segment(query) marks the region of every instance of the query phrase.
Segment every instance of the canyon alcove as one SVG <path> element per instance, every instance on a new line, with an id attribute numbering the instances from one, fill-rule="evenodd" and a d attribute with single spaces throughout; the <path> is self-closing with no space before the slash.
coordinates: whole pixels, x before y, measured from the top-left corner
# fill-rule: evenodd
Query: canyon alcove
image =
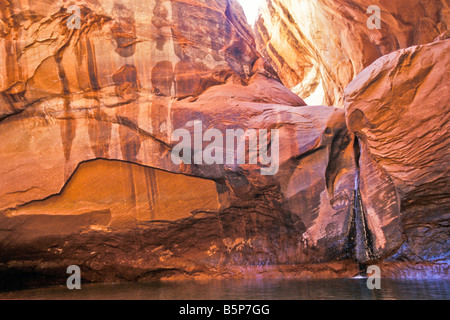
<path id="1" fill-rule="evenodd" d="M 403 15 L 398 6 L 377 0 L 386 18 L 383 30 L 365 30 L 367 1 L 355 0 L 341 6 L 339 1 L 273 0 L 261 4 L 261 13 L 252 30 L 237 0 L 157 0 L 143 1 L 117 0 L 33 1 L 12 0 L 0 2 L 0 282 L 1 286 L 59 284 L 65 279 L 68 265 L 80 266 L 85 282 L 133 281 L 155 279 L 207 279 L 274 277 L 301 278 L 350 278 L 372 263 L 383 267 L 385 277 L 402 278 L 429 275 L 448 279 L 450 186 L 449 159 L 449 70 L 448 5 L 443 1 L 431 1 L 429 6 L 418 5 Z M 231 161 L 222 164 L 193 161 L 213 141 L 197 135 L 213 130 L 226 136 L 227 131 L 267 132 L 270 155 L 276 155 L 277 171 L 269 175 L 260 174 L 269 164 L 264 157 L 255 162 L 249 160 L 253 142 L 248 135 L 237 136 L 235 143 L 244 145 L 244 157 L 238 149 L 231 153 Z M 190 161 L 173 161 L 173 152 L 179 142 L 172 138 L 177 129 L 191 136 Z M 79 26 L 76 19 L 70 5 L 80 9 Z M 225 139 L 221 149 L 214 150 L 224 155 L 228 152 Z M 261 140 L 256 140 L 254 149 L 261 150 Z M 280 140 L 270 140 L 274 129 Z"/>

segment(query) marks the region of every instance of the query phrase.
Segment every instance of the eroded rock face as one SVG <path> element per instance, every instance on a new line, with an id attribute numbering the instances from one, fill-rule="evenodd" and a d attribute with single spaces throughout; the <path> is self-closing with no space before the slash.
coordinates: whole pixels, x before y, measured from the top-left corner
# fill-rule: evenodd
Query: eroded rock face
<path id="1" fill-rule="evenodd" d="M 64 277 L 68 265 L 81 265 L 85 280 L 97 281 L 211 274 L 222 276 L 234 267 L 276 266 L 354 258 L 348 246 L 354 196 L 355 166 L 352 137 L 347 131 L 344 111 L 324 106 L 310 107 L 280 83 L 275 72 L 258 54 L 241 9 L 234 1 L 77 1 L 82 13 L 80 29 L 71 29 L 66 26 L 71 15 L 63 2 L 41 2 L 34 7 L 15 0 L 2 7 L 2 36 L 0 59 L 7 62 L 2 69 L 0 120 L 0 262 L 7 275 L 12 273 Z M 279 155 L 273 175 L 261 175 L 267 164 L 238 164 L 235 150 L 233 164 L 180 164 L 172 159 L 172 150 L 180 142 L 172 139 L 173 130 L 184 129 L 194 142 L 198 133 L 197 122 L 201 131 L 214 128 L 225 134 L 227 130 L 265 130 L 272 140 L 272 129 L 279 133 Z M 331 275 L 355 271 L 344 264 L 343 269 L 331 267 Z M 226 154 L 225 144 L 217 149 Z"/>
<path id="2" fill-rule="evenodd" d="M 448 241 L 449 235 L 449 216 L 450 208 L 449 195 L 450 178 L 448 167 L 450 156 L 449 118 L 450 106 L 449 73 L 445 72 L 450 66 L 450 39 L 426 45 L 413 47 L 395 52 L 379 59 L 359 75 L 346 89 L 344 99 L 349 129 L 356 134 L 361 145 L 360 172 L 362 197 L 367 214 L 368 225 L 374 234 L 374 248 L 385 244 L 388 252 L 404 242 L 402 249 L 397 253 L 396 258 L 412 260 L 448 260 L 450 249 Z"/>
<path id="3" fill-rule="evenodd" d="M 366 67 L 381 56 L 402 48 L 431 42 L 440 35 L 444 36 L 450 23 L 450 14 L 448 1 L 442 0 L 423 1 L 419 0 L 398 0 L 394 1 L 384 0 L 355 0 L 351 1 L 333 0 L 275 0 L 267 2 L 254 29 L 259 51 L 270 61 L 282 79 L 284 84 L 302 97 L 309 104 L 322 104 L 343 107 L 343 92 L 347 85 Z M 372 15 L 367 13 L 367 9 L 374 4 L 381 9 L 381 29 L 368 29 L 367 20 Z"/>
<path id="4" fill-rule="evenodd" d="M 10 1 L 1 8 L 3 49 L 1 54 L 3 62 L 1 71 L 0 89 L 5 95 L 0 117 L 19 112 L 28 104 L 50 96 L 79 92 L 92 99 L 109 89 L 122 98 L 132 98 L 135 92 L 151 92 L 159 96 L 171 96 L 179 98 L 197 96 L 213 85 L 223 84 L 233 75 L 237 75 L 245 82 L 254 74 L 253 67 L 259 58 L 250 31 L 244 21 L 242 10 L 234 1 L 187 2 L 153 0 L 149 2 L 109 1 L 73 1 L 81 11 L 80 29 L 70 29 L 72 13 L 66 11 L 71 7 L 61 1 L 44 1 L 32 6 L 19 1 Z M 260 62 L 259 67 L 262 71 L 270 66 Z M 112 93 L 109 103 L 119 103 Z M 268 69 L 267 74 L 276 77 L 275 73 Z"/>
<path id="5" fill-rule="evenodd" d="M 17 0 L 0 7 L 2 15 L 0 51 L 1 69 L 0 130 L 0 284 L 13 280 L 12 273 L 33 281 L 65 278 L 67 265 L 80 265 L 85 281 L 108 281 L 197 276 L 231 277 L 244 275 L 297 273 L 307 277 L 354 276 L 356 263 L 385 259 L 397 252 L 404 242 L 403 230 L 413 237 L 426 220 L 402 210 L 427 204 L 415 200 L 414 193 L 430 195 L 428 181 L 423 185 L 421 172 L 406 182 L 395 176 L 396 168 L 386 168 L 372 149 L 383 141 L 376 131 L 365 140 L 367 117 L 379 121 L 384 109 L 371 113 L 372 108 L 380 108 L 373 97 L 364 96 L 377 89 L 387 103 L 404 103 L 406 109 L 416 107 L 417 94 L 428 94 L 427 88 L 444 86 L 444 79 L 425 74 L 445 66 L 437 64 L 438 53 L 427 55 L 411 64 L 411 68 L 425 68 L 410 82 L 398 67 L 393 78 L 408 94 L 389 95 L 386 83 L 360 91 L 357 84 L 349 88 L 347 116 L 344 110 L 325 106 L 306 106 L 303 100 L 282 85 L 275 72 L 258 53 L 241 9 L 235 1 L 95 1 L 82 0 L 73 3 L 81 8 L 80 30 L 66 26 L 71 16 L 64 1 L 43 1 L 34 7 Z M 210 128 L 225 135 L 228 130 L 242 130 L 250 133 L 237 138 L 236 145 L 245 140 L 246 160 L 238 164 L 239 150 L 228 146 L 225 137 L 202 136 Z M 213 137 L 215 145 L 214 154 L 230 155 L 231 162 L 210 164 L 197 158 L 212 144 Z M 249 152 L 270 142 L 271 163 L 251 162 Z M 182 146 L 188 147 L 177 157 L 173 156 L 181 141 L 173 137 L 174 130 L 185 132 Z M 408 66 L 401 53 L 385 64 Z M 433 218 L 439 234 L 446 234 L 445 220 Z M 445 174 L 434 176 L 443 160 L 431 170 L 432 179 L 446 183 Z M 268 135 L 251 147 L 251 129 L 259 137 Z M 439 211 L 447 199 L 436 192 Z M 440 153 L 445 152 L 444 144 L 430 140 Z M 445 100 L 446 94 L 437 90 L 435 98 Z M 276 168 L 270 175 L 261 174 L 272 165 Z M 367 110 L 360 109 L 360 100 L 372 107 Z M 375 81 L 384 81 L 385 72 L 380 72 Z M 181 163 L 176 160 L 187 155 L 189 162 Z M 422 246 L 421 242 L 407 241 L 408 245 Z M 304 265 L 322 262 L 328 264 L 310 267 Z M 388 160 L 391 152 L 380 147 Z M 449 50 L 440 42 L 440 50 Z"/>

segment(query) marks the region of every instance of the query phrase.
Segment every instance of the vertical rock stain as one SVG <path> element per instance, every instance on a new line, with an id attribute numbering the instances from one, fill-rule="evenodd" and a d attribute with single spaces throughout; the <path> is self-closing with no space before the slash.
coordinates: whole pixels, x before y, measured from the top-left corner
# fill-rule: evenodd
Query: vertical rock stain
<path id="1" fill-rule="evenodd" d="M 62 65 L 62 61 L 61 52 L 55 55 L 55 59 L 57 66 L 58 71 L 58 75 L 62 85 L 62 95 L 64 103 L 64 118 L 60 128 L 61 132 L 61 136 L 64 152 L 66 162 L 70 161 L 70 156 L 73 142 L 75 138 L 77 125 L 76 120 L 72 118 L 71 107 L 71 102 L 69 84 L 66 73 Z"/>
<path id="2" fill-rule="evenodd" d="M 93 91 L 99 91 L 101 88 L 99 84 L 98 77 L 98 73 L 94 48 L 91 44 L 91 42 L 87 37 L 86 40 L 87 62 L 90 84 L 90 86 Z"/>
<path id="3" fill-rule="evenodd" d="M 150 170 L 148 168 L 145 172 L 146 191 L 148 204 L 149 208 L 149 219 L 151 220 L 155 220 L 156 202 L 156 198 L 158 190 L 157 185 L 156 174 L 154 170 Z"/>
<path id="4" fill-rule="evenodd" d="M 101 111 L 97 106 L 93 106 L 93 117 L 89 120 L 88 129 L 91 148 L 96 158 L 108 158 L 112 128 L 112 124 L 103 120 Z M 91 98 L 97 101 L 99 100 L 98 93 L 101 89 L 98 78 L 98 72 L 96 60 L 95 49 L 89 38 L 85 37 L 83 42 L 82 53 L 85 53 L 87 57 L 87 66 L 89 78 L 89 87 L 92 92 L 91 94 Z"/>

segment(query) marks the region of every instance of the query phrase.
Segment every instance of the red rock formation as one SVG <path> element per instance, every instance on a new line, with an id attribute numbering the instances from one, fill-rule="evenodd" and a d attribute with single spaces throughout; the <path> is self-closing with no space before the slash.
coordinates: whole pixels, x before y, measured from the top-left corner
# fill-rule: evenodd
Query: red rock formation
<path id="1" fill-rule="evenodd" d="M 397 257 L 402 258 L 425 260 L 448 259 L 450 249 L 448 245 L 450 201 L 449 195 L 450 178 L 448 168 L 450 157 L 449 147 L 450 77 L 448 72 L 450 65 L 450 39 L 426 45 L 413 47 L 395 52 L 379 59 L 360 74 L 356 78 L 346 89 L 344 99 L 349 129 L 355 133 L 361 144 L 360 174 L 362 199 L 365 206 L 368 226 L 373 235 L 374 254 L 381 247 L 384 255 L 388 255 L 405 242 Z"/>
<path id="2" fill-rule="evenodd" d="M 347 122 L 363 143 L 360 154 L 354 135 L 348 132 L 344 110 L 323 106 L 311 107 L 281 84 L 275 72 L 259 54 L 241 9 L 234 0 L 194 1 L 128 1 L 81 0 L 73 2 L 81 8 L 80 29 L 69 29 L 67 23 L 71 18 L 64 1 L 41 1 L 35 7 L 18 0 L 2 7 L 0 61 L 4 61 L 0 88 L 0 283 L 11 274 L 42 275 L 57 279 L 64 276 L 67 265 L 80 265 L 86 281 L 110 281 L 168 277 L 241 275 L 243 266 L 252 268 L 250 273 L 279 271 L 304 272 L 304 263 L 332 262 L 324 267 L 310 267 L 321 275 L 347 276 L 355 271 L 355 260 L 385 259 L 402 245 L 398 224 L 404 221 L 396 209 L 403 199 L 393 198 L 399 187 L 388 171 L 378 170 L 378 161 L 352 121 L 360 115 L 351 111 Z M 196 141 L 200 130 L 267 130 L 270 140 L 279 133 L 279 149 L 273 141 L 269 150 L 278 166 L 273 175 L 262 175 L 260 170 L 268 168 L 262 161 L 238 163 L 239 150 L 231 150 L 232 164 L 208 164 L 197 160 L 202 150 L 188 143 L 191 164 L 174 161 L 171 154 L 180 144 L 171 136 L 175 129 L 184 129 L 191 141 Z M 361 197 L 355 197 L 355 178 L 361 172 Z M 369 193 L 368 185 L 375 180 L 382 194 Z M 215 155 L 231 151 L 223 143 L 214 149 Z M 204 150 L 210 145 L 205 137 L 200 143 Z M 418 80 L 403 87 L 417 89 Z M 291 269 L 283 265 L 301 265 Z"/>
<path id="3" fill-rule="evenodd" d="M 286 86 L 290 88 L 310 104 L 324 104 L 339 107 L 343 106 L 343 93 L 345 88 L 360 72 L 378 58 L 393 51 L 415 45 L 429 43 L 449 28 L 450 18 L 448 1 L 442 0 L 423 1 L 419 0 L 314 0 L 273 0 L 266 2 L 259 19 L 254 28 L 259 50 L 274 66 Z M 374 4 L 381 9 L 381 29 L 368 29 L 367 21 L 371 15 L 367 13 L 367 9 Z"/>

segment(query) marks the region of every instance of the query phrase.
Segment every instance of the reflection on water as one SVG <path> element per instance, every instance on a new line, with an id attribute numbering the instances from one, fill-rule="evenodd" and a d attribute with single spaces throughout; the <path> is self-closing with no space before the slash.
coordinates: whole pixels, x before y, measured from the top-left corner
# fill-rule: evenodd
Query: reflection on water
<path id="1" fill-rule="evenodd" d="M 450 299 L 450 281 L 428 280 L 392 280 L 382 279 L 382 290 L 369 290 L 364 279 L 314 280 L 265 280 L 229 280 L 205 281 L 153 282 L 137 283 L 84 285 L 81 290 L 70 291 L 64 286 L 30 290 L 0 293 L 0 299 L 73 299 L 154 300 L 283 300 L 336 299 L 340 300 L 355 299 L 397 299 L 401 300 L 410 299 Z"/>

